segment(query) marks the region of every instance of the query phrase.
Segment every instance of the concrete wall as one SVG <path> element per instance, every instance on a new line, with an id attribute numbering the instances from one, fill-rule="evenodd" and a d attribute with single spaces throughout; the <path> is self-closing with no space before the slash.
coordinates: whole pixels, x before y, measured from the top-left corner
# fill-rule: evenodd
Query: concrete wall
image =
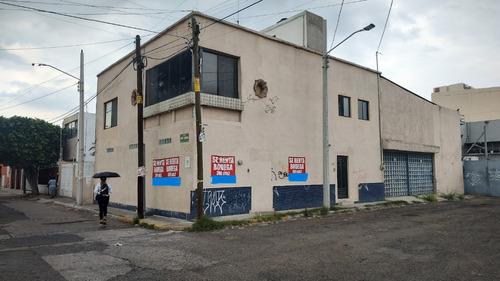
<path id="1" fill-rule="evenodd" d="M 271 36 L 305 47 L 315 50 L 322 53 L 326 52 L 327 27 L 326 22 L 323 18 L 305 10 L 304 12 L 290 18 L 281 20 L 276 24 L 261 31 Z"/>
<path id="2" fill-rule="evenodd" d="M 437 194 L 442 193 L 454 192 L 458 194 L 463 194 L 463 185 L 461 155 L 460 124 L 460 115 L 456 110 L 444 108 L 430 102 L 418 96 L 412 94 L 387 79 L 381 79 L 381 112 L 382 146 L 383 150 L 392 150 L 434 153 L 434 162 Z"/>

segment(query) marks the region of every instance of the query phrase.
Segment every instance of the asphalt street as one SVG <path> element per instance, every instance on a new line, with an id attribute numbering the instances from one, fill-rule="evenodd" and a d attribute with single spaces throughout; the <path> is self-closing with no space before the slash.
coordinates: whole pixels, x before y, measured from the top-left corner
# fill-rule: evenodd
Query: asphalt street
<path id="1" fill-rule="evenodd" d="M 205 233 L 147 229 L 111 218 L 106 229 L 99 228 L 97 214 L 70 208 L 34 198 L 23 199 L 18 195 L 0 193 L 0 280 L 255 280 L 500 280 L 500 198 L 477 196 L 464 200 L 412 205 L 403 207 L 330 214 L 323 217 L 300 217 L 272 223 L 264 223 Z"/>

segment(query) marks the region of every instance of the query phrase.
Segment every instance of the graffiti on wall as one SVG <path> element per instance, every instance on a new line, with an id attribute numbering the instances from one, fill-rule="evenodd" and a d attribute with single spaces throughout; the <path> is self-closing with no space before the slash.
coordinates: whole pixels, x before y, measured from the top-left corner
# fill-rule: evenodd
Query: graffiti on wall
<path id="1" fill-rule="evenodd" d="M 243 100 L 244 103 L 253 102 L 260 102 L 264 104 L 264 112 L 274 114 L 277 108 L 276 105 L 278 102 L 279 98 L 276 96 L 269 98 L 268 97 L 264 98 L 260 98 L 249 95 L 247 99 L 244 102 Z"/>
<path id="2" fill-rule="evenodd" d="M 288 163 L 284 163 L 280 161 L 277 163 L 273 163 L 271 167 L 271 181 L 275 181 L 282 180 L 288 178 L 288 171 L 289 173 L 288 167 Z"/>
<path id="3" fill-rule="evenodd" d="M 480 174 L 473 171 L 473 172 L 466 173 L 465 178 L 470 186 L 477 186 L 482 184 L 482 177 Z"/>
<path id="4" fill-rule="evenodd" d="M 223 207 L 226 203 L 226 198 L 224 194 L 225 190 L 213 190 L 215 191 L 207 190 L 209 191 L 204 191 L 204 213 L 206 214 L 210 214 L 220 212 L 218 213 L 223 214 Z"/>
<path id="5" fill-rule="evenodd" d="M 250 213 L 251 204 L 251 187 L 238 187 L 236 188 L 218 188 L 204 189 L 203 194 L 203 209 L 205 215 L 214 217 L 217 216 L 221 216 Z M 197 192 L 192 190 L 191 197 L 191 214 L 196 214 L 197 202 Z"/>
<path id="6" fill-rule="evenodd" d="M 489 173 L 489 180 L 492 181 L 500 181 L 500 170 L 490 170 Z"/>

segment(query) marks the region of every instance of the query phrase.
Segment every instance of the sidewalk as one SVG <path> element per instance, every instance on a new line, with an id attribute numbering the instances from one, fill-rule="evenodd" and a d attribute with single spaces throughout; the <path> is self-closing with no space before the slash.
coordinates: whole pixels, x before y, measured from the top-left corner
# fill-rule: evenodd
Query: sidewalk
<path id="1" fill-rule="evenodd" d="M 139 223 L 146 223 L 152 225 L 157 229 L 170 230 L 183 230 L 191 226 L 193 222 L 175 218 L 154 215 L 152 216 L 148 216 L 144 219 L 139 220 Z M 85 204 L 78 206 L 73 198 L 58 196 L 54 198 L 50 198 L 47 194 L 40 194 L 32 199 L 40 203 L 51 203 L 75 209 L 83 210 L 91 212 L 98 213 L 99 209 L 97 204 Z M 117 219 L 123 221 L 132 223 L 137 216 L 137 212 L 113 207 L 108 207 L 108 217 Z M 0 192 L 6 194 L 23 195 L 22 190 L 0 188 Z M 28 196 L 30 193 L 28 190 L 27 192 Z"/>
<path id="2" fill-rule="evenodd" d="M 172 230 L 184 230 L 192 226 L 193 222 L 191 221 L 169 217 L 153 215 L 154 216 L 148 216 L 144 219 L 139 220 L 139 223 L 146 223 L 154 226 L 155 229 Z M 73 198 L 59 196 L 51 199 L 47 194 L 41 194 L 32 198 L 40 203 L 50 203 L 64 206 L 68 208 L 78 209 L 98 213 L 98 204 L 85 204 L 81 206 L 78 206 Z M 108 217 L 115 218 L 119 220 L 132 223 L 137 216 L 137 212 L 113 207 L 108 207 Z M 228 216 L 216 217 L 212 218 L 217 221 L 232 220 L 242 220 L 251 218 L 261 214 L 254 214 L 247 214 Z M 387 198 L 385 202 L 390 201 L 405 201 L 411 204 L 425 201 L 413 196 L 404 196 L 402 197 L 395 197 Z M 354 207 L 361 209 L 365 209 L 365 205 L 371 205 L 381 202 L 372 202 L 368 203 L 342 204 L 338 206 L 347 208 Z M 0 193 L 22 195 L 22 190 L 6 189 L 0 187 Z M 443 199 L 439 197 L 440 201 Z"/>

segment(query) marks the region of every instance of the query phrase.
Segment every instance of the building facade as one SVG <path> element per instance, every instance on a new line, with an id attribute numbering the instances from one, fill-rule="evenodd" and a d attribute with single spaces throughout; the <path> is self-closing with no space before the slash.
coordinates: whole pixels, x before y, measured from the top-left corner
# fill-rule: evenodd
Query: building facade
<path id="1" fill-rule="evenodd" d="M 78 152 L 80 143 L 78 136 L 78 113 L 64 119 L 62 126 L 63 128 L 61 140 L 62 152 L 59 164 L 59 179 L 58 177 L 59 189 L 58 191 L 61 196 L 76 198 L 78 181 Z M 84 136 L 84 152 L 83 187 L 83 202 L 92 202 L 93 198 L 92 179 L 94 172 L 94 167 L 95 157 L 94 155 L 96 115 L 91 113 L 84 113 L 85 122 L 84 125 L 85 129 Z"/>
<path id="2" fill-rule="evenodd" d="M 322 53 L 315 50 L 194 12 L 141 46 L 141 53 L 148 61 L 143 74 L 144 88 L 144 110 L 145 200 L 146 208 L 153 213 L 188 219 L 196 217 L 198 156 L 202 161 L 204 197 L 203 206 L 205 215 L 216 216 L 318 207 L 323 205 L 322 92 Z M 440 107 L 421 98 L 383 77 L 379 72 L 330 56 L 328 76 L 329 83 L 330 197 L 331 204 L 380 201 L 390 196 L 447 192 L 463 193 L 460 157 L 459 116 L 456 111 Z M 137 74 L 131 64 L 135 55 L 131 53 L 99 74 L 96 113 L 96 171 L 107 170 L 118 172 L 122 177 L 110 180 L 114 190 L 109 204 L 129 208 L 137 207 L 138 147 L 136 98 L 133 93 L 137 85 Z M 193 56 L 190 49 L 192 16 L 200 26 L 199 38 L 201 63 L 200 71 L 202 122 L 202 134 L 196 135 L 193 78 Z M 197 155 L 196 144 L 200 136 L 204 153 Z"/>
<path id="3" fill-rule="evenodd" d="M 497 104 L 500 104 L 500 87 L 482 88 L 477 89 L 466 84 L 461 83 L 451 85 L 438 87 L 434 88 L 431 98 L 433 103 L 452 109 L 458 110 L 463 117 L 463 122 L 474 122 L 500 119 L 500 109 Z"/>
<path id="4" fill-rule="evenodd" d="M 432 96 L 432 101 L 442 106 L 457 110 L 461 115 L 462 119 L 461 126 L 462 155 L 464 170 L 464 188 L 466 193 L 471 194 L 479 194 L 496 196 L 500 196 L 500 110 L 498 106 L 500 103 L 500 87 L 480 88 L 478 89 L 462 83 L 447 86 L 435 87 Z"/>

